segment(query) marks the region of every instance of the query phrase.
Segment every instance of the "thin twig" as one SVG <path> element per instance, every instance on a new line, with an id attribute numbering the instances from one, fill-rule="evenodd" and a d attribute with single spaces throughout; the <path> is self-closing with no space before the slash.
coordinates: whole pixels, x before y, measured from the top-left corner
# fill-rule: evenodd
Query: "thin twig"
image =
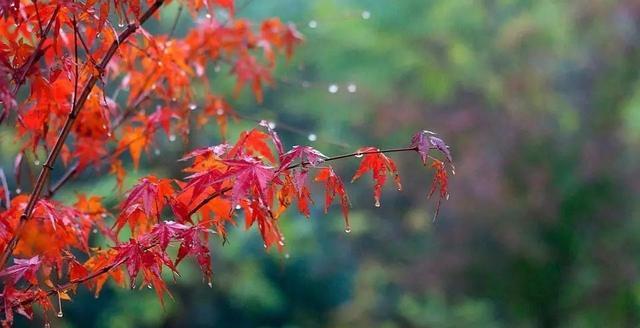
<path id="1" fill-rule="evenodd" d="M 7 209 L 10 208 L 11 199 L 10 194 L 10 190 L 9 190 L 5 174 L 2 168 L 0 168 L 0 182 L 4 191 L 6 206 Z"/>

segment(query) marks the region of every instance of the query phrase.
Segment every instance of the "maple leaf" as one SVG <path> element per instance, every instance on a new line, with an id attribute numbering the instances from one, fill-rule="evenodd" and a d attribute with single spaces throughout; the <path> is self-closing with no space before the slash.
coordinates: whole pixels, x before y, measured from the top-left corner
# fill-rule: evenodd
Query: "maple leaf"
<path id="1" fill-rule="evenodd" d="M 307 165 L 316 166 L 324 161 L 328 157 L 323 154 L 314 148 L 309 146 L 293 146 L 291 150 L 284 154 L 280 158 L 280 170 L 286 169 L 288 167 L 292 164 L 294 160 L 298 159 L 302 165 Z"/>
<path id="2" fill-rule="evenodd" d="M 178 253 L 175 262 L 176 267 L 188 254 L 194 255 L 205 277 L 210 283 L 212 274 L 211 265 L 211 260 L 210 251 L 206 244 L 201 240 L 200 235 L 204 232 L 199 226 L 194 226 L 184 232 L 182 236 L 183 240 L 178 250 Z"/>
<path id="3" fill-rule="evenodd" d="M 246 158 L 241 160 L 228 160 L 224 161 L 230 168 L 230 172 L 220 177 L 223 179 L 227 177 L 235 177 L 235 181 L 232 190 L 232 203 L 237 205 L 239 199 L 244 197 L 250 193 L 255 194 L 265 205 L 270 203 L 269 195 L 270 195 L 269 189 L 270 185 L 276 177 L 274 175 L 274 171 L 273 167 L 263 165 L 260 161 L 250 158 Z"/>
<path id="4" fill-rule="evenodd" d="M 278 212 L 274 214 L 274 217 L 278 218 L 289 206 L 294 198 L 297 200 L 298 210 L 306 217 L 310 217 L 310 206 L 313 202 L 311 198 L 309 190 L 306 185 L 306 179 L 308 172 L 305 168 L 300 170 L 296 170 L 288 174 L 285 174 L 282 187 L 278 192 L 278 197 L 280 205 Z"/>
<path id="5" fill-rule="evenodd" d="M 272 151 L 269 147 L 266 141 L 272 138 L 269 134 L 263 132 L 256 129 L 253 129 L 248 132 L 242 132 L 239 139 L 234 146 L 229 152 L 229 157 L 234 158 L 243 155 L 252 155 L 257 154 L 267 159 L 274 164 L 275 158 Z"/>
<path id="6" fill-rule="evenodd" d="M 128 222 L 132 231 L 135 232 L 136 228 L 142 228 L 146 230 L 150 225 L 152 219 L 157 219 L 167 201 L 167 198 L 171 198 L 174 192 L 171 180 L 165 179 L 160 179 L 154 176 L 149 176 L 140 179 L 138 184 L 131 189 L 127 198 L 121 205 L 121 213 L 118 217 L 114 226 L 118 232 Z"/>
<path id="7" fill-rule="evenodd" d="M 434 222 L 437 217 L 439 212 L 441 203 L 443 199 L 449 199 L 448 186 L 448 174 L 443 162 L 438 160 L 434 160 L 432 164 L 432 168 L 436 169 L 433 180 L 431 189 L 428 195 L 429 198 L 434 194 L 436 190 L 439 190 L 439 197 L 436 206 L 434 217 Z"/>
<path id="8" fill-rule="evenodd" d="M 35 285 L 37 284 L 37 272 L 40 267 L 41 263 L 39 256 L 35 256 L 29 259 L 14 259 L 14 265 L 11 266 L 0 272 L 0 277 L 5 277 L 14 285 L 20 280 L 24 278 L 28 283 Z"/>
<path id="9" fill-rule="evenodd" d="M 118 190 L 122 191 L 125 175 L 126 177 L 126 172 L 122 163 L 120 160 L 116 160 L 111 163 L 109 173 L 115 175 Z"/>
<path id="10" fill-rule="evenodd" d="M 148 146 L 149 142 L 149 132 L 143 127 L 138 127 L 126 126 L 124 129 L 123 135 L 118 146 L 121 150 L 122 149 L 128 148 L 130 153 L 134 164 L 134 168 L 137 169 L 138 168 L 141 155 L 142 151 Z"/>
<path id="11" fill-rule="evenodd" d="M 374 198 L 376 207 L 380 206 L 380 199 L 383 186 L 386 180 L 387 172 L 393 175 L 398 190 L 402 190 L 397 168 L 393 160 L 388 157 L 375 147 L 364 147 L 357 150 L 357 154 L 362 154 L 363 158 L 360 165 L 352 178 L 351 182 L 353 182 L 367 172 L 371 170 L 374 183 Z"/>
<path id="12" fill-rule="evenodd" d="M 248 54 L 244 54 L 237 60 L 231 72 L 236 75 L 237 79 L 236 85 L 234 89 L 234 95 L 238 95 L 246 83 L 250 83 L 256 99 L 258 103 L 262 103 L 263 99 L 263 95 L 262 86 L 264 83 L 268 84 L 272 84 L 272 78 L 269 70 L 260 64 L 255 57 Z"/>
<path id="13" fill-rule="evenodd" d="M 439 151 L 444 154 L 449 164 L 452 165 L 453 161 L 450 152 L 449 148 L 443 140 L 437 137 L 435 133 L 427 130 L 423 130 L 416 133 L 412 136 L 411 143 L 411 147 L 415 147 L 417 151 L 420 155 L 424 165 L 427 163 L 428 153 L 430 149 L 435 149 Z"/>
<path id="14" fill-rule="evenodd" d="M 322 167 L 324 168 L 319 168 L 316 176 L 315 181 L 325 183 L 325 205 L 324 210 L 326 214 L 336 195 L 340 196 L 340 202 L 347 229 L 350 229 L 349 218 L 348 220 L 349 206 L 350 206 L 348 197 L 342 181 L 338 175 L 334 171 L 331 167 Z"/>

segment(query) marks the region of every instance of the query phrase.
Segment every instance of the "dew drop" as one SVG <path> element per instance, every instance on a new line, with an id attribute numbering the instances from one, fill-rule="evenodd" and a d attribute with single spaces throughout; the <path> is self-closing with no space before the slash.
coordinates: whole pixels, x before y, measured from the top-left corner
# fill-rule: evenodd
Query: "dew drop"
<path id="1" fill-rule="evenodd" d="M 154 83 L 151 87 L 152 90 L 155 90 L 157 87 L 156 83 L 155 85 Z"/>
<path id="2" fill-rule="evenodd" d="M 362 158 L 363 156 L 363 154 L 359 152 L 357 152 L 354 156 L 357 158 Z"/>
<path id="3" fill-rule="evenodd" d="M 107 216 L 107 214 L 106 213 L 102 213 L 101 216 L 102 218 L 106 218 Z"/>
<path id="4" fill-rule="evenodd" d="M 276 123 L 272 121 L 268 122 L 268 127 L 271 129 L 275 129 L 276 127 Z"/>
<path id="5" fill-rule="evenodd" d="M 157 149 L 154 150 L 154 154 L 157 156 L 161 154 L 161 153 L 160 149 L 155 148 Z"/>
<path id="6" fill-rule="evenodd" d="M 58 291 L 57 297 L 58 295 L 58 307 L 59 311 L 57 312 L 57 316 L 58 318 L 62 318 L 63 316 L 61 301 L 60 293 Z"/>
<path id="7" fill-rule="evenodd" d="M 92 231 L 94 234 L 98 233 L 98 230 L 94 228 Z"/>
<path id="8" fill-rule="evenodd" d="M 220 108 L 219 107 L 216 111 L 216 113 L 218 116 L 222 116 L 224 113 L 224 109 Z"/>
<path id="9" fill-rule="evenodd" d="M 308 135 L 308 140 L 312 142 L 317 140 L 317 135 L 313 133 L 312 133 Z"/>
<path id="10" fill-rule="evenodd" d="M 308 24 L 309 28 L 312 28 L 313 29 L 317 28 L 317 21 L 313 20 L 309 21 Z"/>
<path id="11" fill-rule="evenodd" d="M 209 288 L 213 288 L 211 287 L 213 286 L 211 281 L 210 280 L 207 284 Z"/>
<path id="12" fill-rule="evenodd" d="M 236 210 L 240 210 L 241 209 L 241 205 L 236 205 L 235 208 Z"/>
<path id="13" fill-rule="evenodd" d="M 110 133 L 109 131 L 107 134 L 108 137 L 111 137 L 112 135 L 111 131 Z"/>
<path id="14" fill-rule="evenodd" d="M 34 160 L 34 165 L 37 165 L 35 166 L 40 165 L 40 161 L 38 160 Z"/>
<path id="15" fill-rule="evenodd" d="M 284 255 L 286 259 L 289 259 L 290 258 L 290 254 L 288 253 L 287 253 Z"/>
<path id="16" fill-rule="evenodd" d="M 197 105 L 192 103 L 193 104 L 189 104 L 189 109 L 193 111 L 194 110 L 197 108 Z"/>
<path id="17" fill-rule="evenodd" d="M 18 188 L 14 191 L 16 191 L 16 194 L 20 194 L 22 190 L 19 188 Z"/>
<path id="18" fill-rule="evenodd" d="M 267 244 L 265 242 L 263 245 L 265 249 L 267 248 Z"/>
<path id="19" fill-rule="evenodd" d="M 371 17 L 371 13 L 368 11 L 363 11 L 361 14 L 362 19 L 367 20 Z"/>
<path id="20" fill-rule="evenodd" d="M 450 196 L 450 195 L 448 192 L 446 195 L 446 200 L 449 200 Z"/>
<path id="21" fill-rule="evenodd" d="M 104 123 L 102 126 L 102 129 L 107 130 L 107 127 Z"/>
<path id="22" fill-rule="evenodd" d="M 334 84 L 332 84 L 328 87 L 328 91 L 333 94 L 337 93 L 339 89 L 338 85 Z"/>
<path id="23" fill-rule="evenodd" d="M 147 288 L 150 289 L 152 289 L 153 288 L 151 284 L 147 284 Z"/>
<path id="24" fill-rule="evenodd" d="M 47 322 L 44 324 L 44 328 L 50 328 L 51 326 L 49 322 Z"/>
<path id="25" fill-rule="evenodd" d="M 121 28 L 124 27 L 125 24 L 122 22 L 120 22 L 116 25 Z"/>
<path id="26" fill-rule="evenodd" d="M 345 228 L 345 233 L 351 233 L 352 229 L 351 229 L 350 225 L 347 225 Z"/>
<path id="27" fill-rule="evenodd" d="M 374 203 L 375 207 L 380 207 L 381 206 L 380 201 L 376 199 L 375 204 Z"/>
<path id="28" fill-rule="evenodd" d="M 214 67 L 214 71 L 216 72 L 220 72 L 221 70 L 221 66 L 219 65 L 215 65 Z"/>
<path id="29" fill-rule="evenodd" d="M 169 140 L 170 142 L 174 142 L 176 140 L 176 136 L 173 134 L 169 136 Z"/>
<path id="30" fill-rule="evenodd" d="M 347 89 L 350 94 L 351 93 L 355 93 L 357 90 L 357 85 L 353 83 L 352 83 L 347 86 Z"/>
<path id="31" fill-rule="evenodd" d="M 208 19 L 211 19 L 212 17 L 213 16 L 209 13 L 208 13 L 204 16 Z"/>
<path id="32" fill-rule="evenodd" d="M 277 243 L 281 246 L 284 246 L 286 244 L 281 240 Z"/>
<path id="33" fill-rule="evenodd" d="M 172 102 L 176 102 L 177 100 L 177 98 L 173 97 L 171 99 Z"/>

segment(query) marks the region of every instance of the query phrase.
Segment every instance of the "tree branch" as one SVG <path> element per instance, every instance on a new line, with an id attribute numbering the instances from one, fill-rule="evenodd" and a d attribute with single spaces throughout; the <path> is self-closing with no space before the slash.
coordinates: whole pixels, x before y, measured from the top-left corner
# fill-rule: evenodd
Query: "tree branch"
<path id="1" fill-rule="evenodd" d="M 113 42 L 97 68 L 99 74 L 93 74 L 87 82 L 70 113 L 57 139 L 55 144 L 41 170 L 24 212 L 20 217 L 20 221 L 16 230 L 6 248 L 4 249 L 0 258 L 0 268 L 4 267 L 16 246 L 21 232 L 26 222 L 30 217 L 50 175 L 54 164 L 62 148 L 74 122 L 79 112 L 84 105 L 93 88 L 103 73 L 107 65 L 116 52 L 119 46 L 123 42 L 138 29 L 139 24 L 129 24 L 127 28 L 119 34 L 117 39 Z M 141 25 L 150 18 L 160 7 L 165 0 L 156 0 L 139 19 Z M 58 6 L 55 12 L 57 15 Z"/>
<path id="2" fill-rule="evenodd" d="M 125 258 L 120 261 L 110 264 L 84 277 L 72 280 L 61 286 L 49 290 L 45 295 L 50 296 L 60 292 L 64 292 L 71 289 L 75 286 L 107 273 L 114 269 L 126 261 L 128 259 Z M 418 147 L 406 147 L 404 148 L 395 148 L 363 152 L 354 152 L 326 158 L 324 162 L 333 161 L 350 157 L 358 157 L 361 155 L 381 153 L 390 153 L 397 152 L 416 151 Z M 211 200 L 224 194 L 232 189 L 232 187 L 226 187 L 208 196 L 196 205 L 188 214 L 189 216 L 193 215 Z M 301 162 L 301 163 L 290 165 L 283 170 L 290 170 L 302 166 L 311 164 L 307 162 Z M 21 302 L 18 304 L 13 304 L 12 307 L 19 305 L 25 305 L 33 302 L 38 298 L 31 298 Z M 145 247 L 145 249 L 149 249 L 157 245 L 157 243 L 153 243 Z"/>

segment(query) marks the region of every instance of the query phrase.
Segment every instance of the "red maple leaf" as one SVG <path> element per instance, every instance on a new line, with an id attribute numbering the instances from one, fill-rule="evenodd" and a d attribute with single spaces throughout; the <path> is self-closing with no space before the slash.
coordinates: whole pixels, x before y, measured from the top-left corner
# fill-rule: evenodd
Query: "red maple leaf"
<path id="1" fill-rule="evenodd" d="M 367 172 L 371 170 L 374 183 L 374 197 L 376 206 L 380 206 L 380 200 L 382 189 L 382 187 L 386 181 L 387 173 L 393 174 L 396 185 L 398 190 L 402 190 L 397 168 L 393 160 L 392 160 L 384 154 L 379 152 L 379 149 L 372 147 L 362 147 L 356 152 L 364 156 L 359 167 L 353 177 L 352 182 L 360 177 Z"/>
<path id="2" fill-rule="evenodd" d="M 318 173 L 314 181 L 323 182 L 325 185 L 325 205 L 324 209 L 325 213 L 329 210 L 328 209 L 337 194 L 340 198 L 340 202 L 345 222 L 346 229 L 350 229 L 350 226 L 348 216 L 350 203 L 342 181 L 339 176 L 335 173 L 331 167 L 325 167 L 319 169 Z"/>

